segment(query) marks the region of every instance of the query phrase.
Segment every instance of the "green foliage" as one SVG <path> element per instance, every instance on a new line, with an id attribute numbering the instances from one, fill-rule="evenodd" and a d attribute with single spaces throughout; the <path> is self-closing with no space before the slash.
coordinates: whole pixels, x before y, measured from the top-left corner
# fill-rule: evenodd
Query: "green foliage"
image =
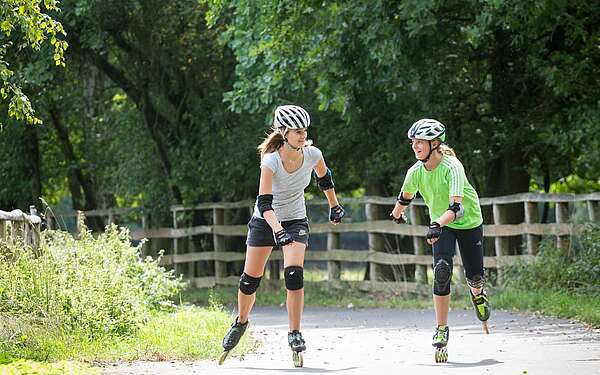
<path id="1" fill-rule="evenodd" d="M 516 290 L 545 289 L 582 293 L 592 296 L 600 296 L 600 226 L 596 224 L 590 224 L 581 235 L 578 241 L 573 244 L 571 251 L 566 251 L 556 248 L 552 239 L 548 238 L 541 242 L 538 254 L 532 262 L 523 263 L 506 268 L 505 286 Z"/>
<path id="2" fill-rule="evenodd" d="M 38 109 L 38 118 L 51 125 L 55 113 L 68 133 L 76 160 L 65 160 L 65 146 L 51 126 L 39 130 L 42 192 L 50 203 L 69 202 L 82 209 L 90 196 L 95 196 L 95 207 L 141 206 L 156 219 L 170 204 L 220 200 L 240 200 L 255 197 L 258 180 L 258 159 L 255 148 L 267 130 L 275 105 L 293 102 L 308 108 L 314 122 L 308 134 L 323 151 L 327 164 L 334 170 L 338 193 L 364 189 L 366 194 L 396 195 L 406 171 L 416 160 L 406 142 L 406 128 L 420 117 L 436 117 L 448 126 L 448 140 L 465 166 L 470 181 L 482 196 L 533 189 L 548 190 L 553 182 L 573 176 L 595 182 L 600 165 L 598 127 L 600 112 L 598 25 L 599 4 L 585 1 L 528 0 L 520 2 L 461 0 L 450 2 L 428 1 L 277 1 L 187 0 L 166 3 L 161 1 L 65 0 L 57 17 L 69 34 L 68 69 L 53 71 L 41 60 L 21 54 L 11 68 Z M 31 155 L 20 148 L 32 135 L 15 134 L 0 140 L 2 177 L 32 180 Z M 28 188 L 12 189 L 8 180 L 0 179 L 0 194 L 9 206 L 32 204 Z M 74 176 L 79 172 L 89 177 L 94 191 L 85 197 Z M 597 184 L 568 184 L 565 188 L 575 192 L 591 192 Z"/>
<path id="3" fill-rule="evenodd" d="M 100 370 L 96 368 L 92 368 L 86 365 L 82 364 L 64 361 L 53 363 L 44 363 L 27 360 L 20 360 L 4 365 L 0 364 L 0 373 L 4 375 L 36 374 L 39 375 L 60 375 L 64 374 L 77 375 L 87 375 L 100 374 Z"/>
<path id="4" fill-rule="evenodd" d="M 28 129 L 18 124 L 15 124 L 13 120 L 0 131 L 0 165 L 0 209 L 9 211 L 15 208 L 20 208 L 24 209 L 31 203 L 31 180 L 23 177 L 29 177 L 30 167 L 30 160 L 20 156 L 27 154 L 28 150 L 27 137 Z"/>
<path id="5" fill-rule="evenodd" d="M 563 178 L 562 178 L 554 183 L 550 186 L 550 193 L 572 193 L 579 194 L 588 192 L 593 191 L 600 191 L 600 179 L 596 180 L 587 180 L 575 175 L 569 175 Z"/>
<path id="6" fill-rule="evenodd" d="M 157 314 L 130 339 L 123 345 L 118 345 L 114 351 L 119 359 L 138 360 L 161 359 L 165 360 L 174 359 L 186 360 L 199 359 L 216 359 L 222 351 L 221 345 L 223 337 L 233 319 L 231 315 L 226 313 L 220 308 L 211 307 L 207 308 L 200 308 L 189 306 L 179 307 L 176 312 L 168 314 Z M 244 335 L 240 343 L 235 349 L 234 354 L 246 353 L 254 344 L 250 335 Z"/>
<path id="7" fill-rule="evenodd" d="M 156 212 L 175 202 L 174 186 L 180 191 L 182 201 L 190 204 L 207 200 L 250 196 L 257 185 L 258 175 L 253 170 L 258 164 L 255 149 L 266 126 L 254 116 L 240 117 L 230 112 L 222 101 L 223 90 L 231 86 L 235 62 L 231 54 L 218 43 L 219 31 L 207 30 L 203 22 L 205 9 L 197 0 L 187 0 L 165 4 L 160 1 L 64 1 L 61 20 L 80 48 L 72 51 L 76 55 L 73 64 L 82 64 L 71 71 L 66 82 L 57 82 L 50 96 L 69 129 L 82 137 L 76 141 L 82 159 L 86 158 L 93 167 L 100 194 L 111 195 L 124 204 L 142 205 Z M 82 69 L 94 79 L 86 79 L 79 76 Z M 92 102 L 93 111 L 85 111 Z M 82 92 L 93 94 L 82 98 Z"/>
<path id="8" fill-rule="evenodd" d="M 600 328 L 600 299 L 593 296 L 564 290 L 534 289 L 529 290 L 509 288 L 496 291 L 490 296 L 494 307 L 500 309 L 526 311 L 572 319 L 577 319 L 589 324 L 596 328 Z"/>
<path id="9" fill-rule="evenodd" d="M 487 190 L 505 191 L 517 185 L 511 171 L 523 164 L 534 177 L 549 173 L 552 181 L 575 172 L 588 174 L 598 170 L 598 157 L 584 150 L 597 149 L 600 92 L 594 78 L 599 72 L 597 40 L 598 4 L 584 1 L 564 2 L 530 0 L 521 2 L 464 0 L 455 2 L 413 1 L 396 2 L 372 1 L 365 3 L 350 1 L 279 1 L 275 7 L 268 1 L 244 1 L 206 0 L 210 10 L 206 18 L 210 26 L 227 29 L 221 37 L 237 56 L 236 83 L 224 97 L 232 110 L 265 113 L 278 103 L 293 101 L 307 106 L 311 112 L 324 111 L 315 127 L 326 126 L 324 130 L 315 130 L 334 163 L 343 169 L 341 178 L 351 190 L 365 180 L 383 183 L 386 188 L 398 188 L 400 178 L 413 159 L 408 147 L 401 147 L 407 126 L 419 117 L 437 117 L 448 125 L 449 142 L 468 167 L 471 180 L 484 196 Z M 508 182 L 505 187 L 488 186 L 488 180 L 499 173 L 489 166 L 504 158 L 511 167 L 503 178 Z M 345 156 L 354 153 L 363 156 L 348 163 Z"/>
<path id="10" fill-rule="evenodd" d="M 172 307 L 170 299 L 181 287 L 180 281 L 174 278 L 172 271 L 168 272 L 158 265 L 158 260 L 140 259 L 140 247 L 131 247 L 127 230 L 109 226 L 104 234 L 94 238 L 86 228 L 76 240 L 68 233 L 57 231 L 44 232 L 40 248 L 37 252 L 24 248 L 21 243 L 0 243 L 0 314 L 4 323 L 0 335 L 2 342 L 0 348 L 7 352 L 28 353 L 36 358 L 44 357 L 38 349 L 44 339 L 72 332 L 92 338 L 133 333 L 148 321 L 151 312 Z"/>
<path id="11" fill-rule="evenodd" d="M 36 345 L 11 346 L 7 345 L 0 346 L 0 364 L 9 364 L 14 367 L 18 357 L 45 361 L 54 361 L 73 360 L 86 362 L 109 361 L 138 361 L 214 359 L 221 353 L 221 341 L 233 318 L 220 308 L 201 308 L 190 306 L 181 306 L 168 311 L 153 311 L 147 321 L 134 332 L 126 336 L 106 336 L 90 337 L 84 332 L 78 330 L 62 331 L 48 327 L 31 327 L 31 335 L 35 335 Z M 245 353 L 255 345 L 251 335 L 245 335 L 233 354 Z M 49 368 L 53 364 L 43 364 Z"/>
<path id="12" fill-rule="evenodd" d="M 23 82 L 15 78 L 15 71 L 10 69 L 12 59 L 7 58 L 13 48 L 21 49 L 26 46 L 38 51 L 48 40 L 53 49 L 53 58 L 56 66 L 65 66 L 64 55 L 67 48 L 67 42 L 59 39 L 65 35 L 62 25 L 47 13 L 51 12 L 60 11 L 57 0 L 10 0 L 3 1 L 0 7 L 0 54 L 0 101 L 8 101 L 8 116 L 20 120 L 24 120 L 31 124 L 40 124 L 41 120 L 36 116 L 28 97 L 23 92 L 21 86 Z"/>
<path id="13" fill-rule="evenodd" d="M 221 341 L 233 318 L 221 309 L 180 306 L 171 311 L 165 311 L 153 312 L 146 323 L 141 326 L 137 331 L 127 336 L 116 336 L 91 338 L 71 332 L 58 336 L 40 338 L 41 351 L 51 360 L 69 359 L 88 362 L 103 361 L 149 361 L 215 359 L 221 352 Z M 251 349 L 254 343 L 250 335 L 245 335 L 234 353 L 243 353 Z"/>

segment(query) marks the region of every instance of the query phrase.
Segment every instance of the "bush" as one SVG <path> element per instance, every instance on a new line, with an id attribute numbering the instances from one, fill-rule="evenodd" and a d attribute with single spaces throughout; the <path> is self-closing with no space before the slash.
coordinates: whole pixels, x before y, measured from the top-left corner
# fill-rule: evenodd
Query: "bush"
<path id="1" fill-rule="evenodd" d="M 106 228 L 106 232 L 95 238 L 85 227 L 79 239 L 74 239 L 70 234 L 60 231 L 43 232 L 39 250 L 35 253 L 21 243 L 0 243 L 0 321 L 0 348 L 31 347 L 37 343 L 33 336 L 43 332 L 60 335 L 71 332 L 83 333 L 90 338 L 105 336 L 130 334 L 146 322 L 152 311 L 171 308 L 172 304 L 170 298 L 180 291 L 182 282 L 174 277 L 173 271 L 167 271 L 158 265 L 158 259 L 140 259 L 140 246 L 131 246 L 128 231 L 112 225 Z"/>
<path id="2" fill-rule="evenodd" d="M 521 263 L 506 268 L 506 276 L 504 280 L 504 286 L 522 290 L 535 289 L 545 289 L 569 291 L 600 296 L 600 225 L 590 223 L 578 238 L 574 238 L 571 249 L 567 251 L 556 248 L 553 238 L 545 238 L 540 244 L 538 253 L 533 262 Z"/>

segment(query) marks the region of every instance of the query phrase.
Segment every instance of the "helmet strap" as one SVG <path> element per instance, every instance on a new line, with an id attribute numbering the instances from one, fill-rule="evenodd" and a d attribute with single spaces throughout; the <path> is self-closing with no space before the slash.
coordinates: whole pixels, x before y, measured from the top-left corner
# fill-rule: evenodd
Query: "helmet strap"
<path id="1" fill-rule="evenodd" d="M 301 147 L 295 147 L 290 144 L 287 138 L 288 137 L 284 137 L 284 141 L 286 145 L 290 148 L 295 151 L 300 151 L 301 149 Z"/>
<path id="2" fill-rule="evenodd" d="M 436 147 L 432 148 L 432 141 L 430 140 L 428 140 L 430 150 L 426 158 L 424 159 L 418 159 L 424 164 L 429 161 L 430 158 L 433 152 L 434 151 L 440 147 L 441 141 Z"/>
<path id="3" fill-rule="evenodd" d="M 290 144 L 286 135 L 289 129 L 290 128 L 284 127 L 284 129 L 283 131 L 279 130 L 282 134 L 284 139 L 284 143 L 290 148 L 295 151 L 300 151 L 302 147 L 295 147 Z"/>

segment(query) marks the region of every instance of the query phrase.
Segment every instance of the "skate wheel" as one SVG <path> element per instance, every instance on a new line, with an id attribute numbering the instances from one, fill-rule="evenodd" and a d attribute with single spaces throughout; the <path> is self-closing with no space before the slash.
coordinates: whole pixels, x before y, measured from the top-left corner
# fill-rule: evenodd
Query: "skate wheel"
<path id="1" fill-rule="evenodd" d="M 448 352 L 446 347 L 442 347 L 440 348 L 436 348 L 435 353 L 435 359 L 436 363 L 438 363 L 447 362 L 448 358 Z"/>
<path id="2" fill-rule="evenodd" d="M 219 357 L 219 361 L 218 364 L 221 365 L 223 364 L 229 353 L 229 351 L 223 351 Z"/>
<path id="3" fill-rule="evenodd" d="M 486 321 L 482 322 L 483 328 L 485 334 L 489 334 L 489 330 L 488 323 L 489 322 Z"/>
<path id="4" fill-rule="evenodd" d="M 302 352 L 293 352 L 293 358 L 294 366 L 298 368 L 303 367 L 303 357 Z"/>

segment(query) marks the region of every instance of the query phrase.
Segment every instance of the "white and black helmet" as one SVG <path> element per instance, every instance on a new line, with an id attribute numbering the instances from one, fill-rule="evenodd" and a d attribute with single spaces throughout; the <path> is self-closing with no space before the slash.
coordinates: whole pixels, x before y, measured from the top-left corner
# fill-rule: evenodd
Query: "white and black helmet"
<path id="1" fill-rule="evenodd" d="M 438 139 L 443 142 L 445 141 L 445 126 L 440 122 L 434 119 L 421 119 L 416 122 L 412 125 L 408 131 L 408 138 L 411 139 L 431 140 Z"/>
<path id="2" fill-rule="evenodd" d="M 283 127 L 289 129 L 297 129 L 308 128 L 310 124 L 310 117 L 307 111 L 300 107 L 295 105 L 285 105 L 281 106 L 278 106 L 275 111 L 274 122 L 273 124 L 274 128 L 279 128 Z"/>

